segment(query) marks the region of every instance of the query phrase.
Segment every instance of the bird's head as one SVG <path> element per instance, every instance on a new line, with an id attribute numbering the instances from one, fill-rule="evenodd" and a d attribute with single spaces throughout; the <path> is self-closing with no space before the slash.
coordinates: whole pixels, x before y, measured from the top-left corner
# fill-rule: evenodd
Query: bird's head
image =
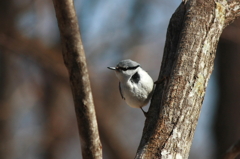
<path id="1" fill-rule="evenodd" d="M 125 60 L 123 60 L 118 63 L 116 67 L 108 67 L 109 69 L 114 70 L 117 77 L 120 81 L 121 82 L 125 81 L 132 77 L 138 70 L 140 68 L 140 64 L 136 62 L 129 59 Z"/>

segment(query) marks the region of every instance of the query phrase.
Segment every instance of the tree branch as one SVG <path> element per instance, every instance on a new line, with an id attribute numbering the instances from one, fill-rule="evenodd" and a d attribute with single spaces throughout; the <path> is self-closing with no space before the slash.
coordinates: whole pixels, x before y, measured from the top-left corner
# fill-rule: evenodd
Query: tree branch
<path id="1" fill-rule="evenodd" d="M 240 140 L 239 140 L 235 143 L 233 143 L 235 144 L 231 146 L 224 156 L 223 159 L 235 159 L 240 153 Z"/>
<path id="2" fill-rule="evenodd" d="M 102 158 L 102 149 L 99 137 L 97 122 L 91 90 L 89 78 L 87 68 L 84 50 L 80 36 L 78 24 L 73 2 L 72 0 L 53 0 L 61 36 L 62 48 L 62 52 L 65 64 L 68 70 L 70 78 L 70 82 L 74 100 L 76 114 L 77 118 L 80 137 L 81 141 L 82 153 L 84 159 L 98 159 Z"/>
<path id="3" fill-rule="evenodd" d="M 228 3 L 224 5 L 226 6 L 225 9 L 226 7 L 225 22 L 225 26 L 229 25 L 231 23 L 237 18 L 240 16 L 240 1 L 236 0 L 228 1 L 230 0 L 226 1 Z"/>
<path id="4" fill-rule="evenodd" d="M 236 18 L 239 14 L 239 10 L 233 13 L 238 7 L 230 7 L 226 0 L 184 0 L 180 5 L 173 15 L 168 26 L 167 37 L 165 45 L 163 59 L 160 74 L 158 80 L 165 79 L 162 83 L 156 86 L 145 124 L 141 141 L 135 158 L 161 158 L 165 159 L 172 158 L 179 158 L 184 159 L 188 157 L 190 148 L 200 112 L 205 93 L 206 87 L 209 79 L 212 72 L 217 44 L 224 27 Z M 232 0 L 230 4 L 235 4 Z M 229 12 L 229 16 L 225 15 Z"/>

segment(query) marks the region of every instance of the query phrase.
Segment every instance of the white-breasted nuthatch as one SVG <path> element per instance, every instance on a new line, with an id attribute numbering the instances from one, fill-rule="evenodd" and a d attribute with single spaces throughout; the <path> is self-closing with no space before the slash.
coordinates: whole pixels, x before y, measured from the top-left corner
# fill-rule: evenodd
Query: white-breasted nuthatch
<path id="1" fill-rule="evenodd" d="M 108 67 L 109 69 L 114 70 L 116 75 L 120 82 L 119 83 L 119 89 L 121 96 L 126 102 L 128 105 L 134 108 L 140 108 L 141 109 L 146 117 L 146 112 L 142 109 L 143 106 L 147 105 L 152 95 L 154 87 L 154 83 L 152 79 L 146 71 L 141 68 L 139 63 L 136 62 L 129 59 L 127 59 L 119 62 L 116 67 Z"/>

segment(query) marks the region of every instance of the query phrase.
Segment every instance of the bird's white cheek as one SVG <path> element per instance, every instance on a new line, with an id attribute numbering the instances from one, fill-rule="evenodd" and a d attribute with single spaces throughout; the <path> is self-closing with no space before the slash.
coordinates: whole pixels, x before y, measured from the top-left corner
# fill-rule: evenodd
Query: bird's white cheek
<path id="1" fill-rule="evenodd" d="M 115 70 L 115 75 L 116 75 L 120 82 L 124 82 L 128 79 L 127 78 L 122 72 L 116 71 Z"/>
<path id="2" fill-rule="evenodd" d="M 116 71 L 115 70 L 115 74 L 118 79 L 120 79 L 120 72 Z"/>

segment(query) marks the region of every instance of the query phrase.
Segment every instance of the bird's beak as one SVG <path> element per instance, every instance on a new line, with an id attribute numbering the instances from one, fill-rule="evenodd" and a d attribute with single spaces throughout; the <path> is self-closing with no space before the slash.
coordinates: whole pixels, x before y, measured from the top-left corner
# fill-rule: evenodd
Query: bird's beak
<path id="1" fill-rule="evenodd" d="M 106 67 L 111 70 L 116 70 L 116 68 L 114 67 Z"/>

